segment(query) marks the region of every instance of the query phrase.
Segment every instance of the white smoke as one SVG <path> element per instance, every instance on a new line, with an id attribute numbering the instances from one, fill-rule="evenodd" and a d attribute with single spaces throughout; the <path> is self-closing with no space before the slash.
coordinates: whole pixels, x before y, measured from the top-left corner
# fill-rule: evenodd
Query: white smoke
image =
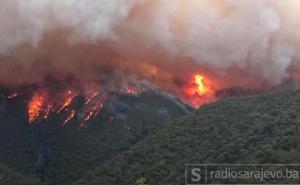
<path id="1" fill-rule="evenodd" d="M 258 73 L 277 84 L 285 75 L 287 66 L 285 59 L 290 56 L 281 57 L 281 49 L 275 47 L 279 44 L 277 40 L 277 34 L 280 30 L 280 18 L 274 9 L 266 4 L 266 1 L 257 0 L 245 1 L 232 1 L 226 1 L 231 10 L 225 15 L 220 15 L 220 11 L 215 11 L 209 8 L 200 13 L 195 9 L 191 9 L 194 11 L 189 11 L 191 19 L 187 19 L 188 25 L 187 46 L 188 50 L 185 52 L 196 60 L 225 70 L 235 65 L 244 70 L 252 70 Z"/>
<path id="2" fill-rule="evenodd" d="M 67 39 L 72 43 L 77 42 L 96 43 L 102 40 L 111 40 L 119 42 L 127 51 L 129 46 L 137 46 L 133 51 L 160 49 L 168 51 L 174 57 L 178 56 L 190 58 L 197 64 L 209 67 L 217 72 L 228 73 L 233 67 L 267 81 L 273 85 L 280 84 L 283 80 L 291 78 L 289 71 L 292 66 L 299 66 L 300 32 L 298 31 L 300 27 L 300 4 L 298 0 L 286 0 L 282 1 L 272 0 L 149 0 L 87 0 L 83 1 L 73 0 L 0 0 L 0 56 L 10 55 L 12 51 L 18 47 L 28 43 L 37 48 L 40 42 L 47 33 L 55 31 L 66 30 L 70 31 Z"/>
<path id="3" fill-rule="evenodd" d="M 83 1 L 73 0 L 0 0 L 0 38 L 1 42 L 0 47 L 0 54 L 5 54 L 16 47 L 25 43 L 32 43 L 35 47 L 38 43 L 47 32 L 63 29 L 73 29 L 69 39 L 92 41 L 95 41 L 101 39 L 111 38 L 115 36 L 112 30 L 113 27 L 125 18 L 133 5 L 133 1 L 137 4 L 138 0 L 87 0 Z"/>

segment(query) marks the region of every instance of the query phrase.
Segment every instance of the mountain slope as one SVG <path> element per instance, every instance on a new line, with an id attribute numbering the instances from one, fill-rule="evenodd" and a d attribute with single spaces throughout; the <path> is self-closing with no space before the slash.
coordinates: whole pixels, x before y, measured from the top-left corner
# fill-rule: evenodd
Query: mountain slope
<path id="1" fill-rule="evenodd" d="M 39 180 L 34 178 L 26 177 L 23 175 L 17 172 L 16 172 L 9 168 L 1 164 L 0 165 L 0 184 L 3 185 L 39 185 L 40 183 L 40 181 Z"/>
<path id="2" fill-rule="evenodd" d="M 150 135 L 134 146 L 129 150 L 119 155 L 100 167 L 87 173 L 84 178 L 74 184 L 77 185 L 123 185 L 134 184 L 134 182 L 142 177 L 146 178 L 150 184 L 156 185 L 163 184 L 184 184 L 185 164 L 202 163 L 300 163 L 300 91 L 288 91 L 284 92 L 269 93 L 263 95 L 238 98 L 231 98 L 204 106 L 188 118 L 179 120 L 166 125 L 155 133 Z"/>
<path id="3" fill-rule="evenodd" d="M 66 184 L 80 179 L 85 172 L 96 167 L 101 165 L 111 158 L 120 153 L 127 150 L 141 139 L 154 130 L 162 126 L 162 124 L 170 121 L 186 114 L 186 112 L 169 97 L 151 93 L 138 96 L 130 95 L 124 95 L 115 100 L 108 102 L 98 116 L 87 125 L 86 128 L 80 128 L 78 120 L 75 119 L 63 127 L 61 117 L 55 115 L 49 118 L 47 122 L 43 122 L 36 124 L 30 126 L 27 122 L 26 113 L 26 106 L 23 101 L 17 100 L 11 100 L 4 110 L 0 111 L 0 142 L 2 146 L 0 154 L 0 162 L 18 171 L 26 176 L 35 176 L 40 178 L 42 184 L 48 185 Z"/>

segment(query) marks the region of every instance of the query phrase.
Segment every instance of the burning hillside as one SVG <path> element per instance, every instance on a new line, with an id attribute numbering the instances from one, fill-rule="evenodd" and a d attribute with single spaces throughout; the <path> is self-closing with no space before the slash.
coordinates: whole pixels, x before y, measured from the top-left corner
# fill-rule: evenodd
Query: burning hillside
<path id="1" fill-rule="evenodd" d="M 2 95 L 3 98 L 9 100 L 27 93 L 21 91 L 29 91 L 27 97 L 21 97 L 24 99 L 28 99 L 27 111 L 29 124 L 33 125 L 40 122 L 46 122 L 50 116 L 57 115 L 62 115 L 64 120 L 62 125 L 66 125 L 75 118 L 81 122 L 80 127 L 85 127 L 88 122 L 99 114 L 105 104 L 109 101 L 116 99 L 118 96 L 127 94 L 130 95 L 139 95 L 150 91 L 155 92 L 156 90 L 148 84 L 144 84 L 144 86 L 128 85 L 121 87 L 116 91 L 115 88 L 107 89 L 108 84 L 105 86 L 99 82 L 97 83 L 86 83 L 74 81 L 69 83 L 65 82 L 63 83 L 54 80 L 50 80 L 42 86 L 32 87 L 28 86 L 24 89 L 18 89 L 12 90 L 6 95 Z M 216 99 L 214 90 L 209 81 L 201 74 L 193 74 L 190 78 L 186 85 L 182 87 L 182 93 L 181 91 L 182 100 L 187 102 L 196 108 L 202 104 Z M 102 85 L 105 88 L 101 88 Z"/>
<path id="2" fill-rule="evenodd" d="M 3 145 L 0 155 L 0 162 L 10 163 L 14 167 L 30 176 L 39 176 L 47 184 L 68 184 L 99 165 L 105 165 L 106 161 L 127 150 L 153 131 L 164 129 L 168 130 L 168 124 L 189 122 L 190 115 L 207 109 L 207 113 L 190 120 L 193 132 L 206 138 L 185 142 L 177 133 L 190 137 L 189 129 L 174 130 L 169 137 L 175 145 L 166 145 L 162 147 L 168 151 L 164 157 L 173 160 L 174 146 L 178 144 L 193 147 L 198 144 L 191 141 L 205 142 L 205 146 L 198 151 L 209 150 L 209 134 L 220 135 L 224 130 L 219 125 L 233 132 L 239 130 L 230 128 L 234 121 L 256 126 L 253 122 L 265 123 L 250 133 L 249 138 L 256 134 L 263 136 L 271 133 L 274 124 L 282 117 L 284 121 L 297 118 L 294 108 L 289 111 L 283 111 L 293 98 L 285 97 L 283 103 L 276 104 L 274 111 L 273 99 L 268 100 L 258 108 L 261 112 L 250 114 L 249 106 L 243 102 L 244 98 L 236 105 L 230 101 L 217 101 L 229 96 L 242 96 L 280 89 L 295 89 L 300 87 L 300 0 L 109 0 L 0 0 L 0 139 Z M 233 156 L 238 154 L 234 148 L 233 155 L 227 151 L 217 152 L 215 158 Z M 244 143 L 237 138 L 228 138 L 243 143 L 239 150 L 244 151 L 245 146 L 252 146 L 252 140 L 248 143 Z M 199 120 L 203 126 L 215 121 L 223 124 L 209 124 L 207 129 L 197 128 Z M 257 106 L 264 96 L 254 101 L 248 101 L 249 105 Z M 286 137 L 296 128 L 290 127 L 286 132 Z M 200 160 L 213 161 L 212 155 Z M 226 139 L 220 143 L 225 146 L 230 141 Z M 145 156 L 144 150 L 139 152 L 136 156 Z M 278 138 L 286 145 L 284 137 Z M 243 120 L 238 116 L 245 113 Z M 260 144 L 263 150 L 269 149 Z M 0 173 L 0 185 L 3 180 Z M 259 109 L 265 106 L 265 110 Z"/>
<path id="3" fill-rule="evenodd" d="M 121 94 L 108 94 L 104 95 L 103 91 L 92 84 L 85 84 L 85 86 L 72 86 L 69 82 L 63 85 L 38 87 L 34 86 L 18 89 L 22 94 L 9 99 L 3 97 L 10 97 L 12 91 L 3 89 L 0 93 L 5 92 L 0 96 L 0 118 L 1 122 L 0 126 L 1 130 L 0 138 L 3 148 L 0 153 L 0 161 L 18 171 L 22 171 L 28 177 L 35 175 L 44 179 L 50 179 L 44 184 L 68 184 L 79 178 L 88 171 L 99 165 L 104 163 L 112 157 L 123 152 L 153 131 L 159 128 L 163 125 L 171 121 L 187 115 L 192 109 L 178 101 L 173 97 L 158 91 L 143 90 L 137 91 L 137 87 L 128 87 L 129 90 Z"/>
<path id="4" fill-rule="evenodd" d="M 39 88 L 31 93 L 31 96 L 28 102 L 28 115 L 29 123 L 33 124 L 41 122 L 46 122 L 49 116 L 63 115 L 63 121 L 62 126 L 67 124 L 74 119 L 78 119 L 80 123 L 80 127 L 85 127 L 88 122 L 92 119 L 97 116 L 102 109 L 104 104 L 108 101 L 115 99 L 116 97 L 112 94 L 109 95 L 104 93 L 97 84 L 85 84 L 84 86 L 78 87 L 60 87 L 60 90 L 54 90 L 51 88 Z M 138 91 L 133 87 L 129 87 L 127 94 L 138 94 Z"/>
<path id="5" fill-rule="evenodd" d="M 122 0 L 118 1 L 104 0 L 90 0 L 83 2 L 76 1 L 46 0 L 39 1 L 3 0 L 0 7 L 0 41 L 0 85 L 14 89 L 26 86 L 38 86 L 32 91 L 28 106 L 29 121 L 32 123 L 40 119 L 44 119 L 54 112 L 65 114 L 65 124 L 79 115 L 83 125 L 90 119 L 98 114 L 107 99 L 113 98 L 113 94 L 140 93 L 145 88 L 165 92 L 196 108 L 203 104 L 217 99 L 216 94 L 226 88 L 239 87 L 255 90 L 264 90 L 290 82 L 297 85 L 299 81 L 299 58 L 300 36 L 298 30 L 299 4 L 298 0 L 288 0 L 280 2 L 273 0 L 247 0 L 243 2 L 232 0 L 186 0 Z M 79 95 L 83 100 L 84 113 L 69 107 Z M 7 98 L 12 98 L 18 95 L 11 93 Z M 49 76 L 56 80 L 48 82 Z"/>

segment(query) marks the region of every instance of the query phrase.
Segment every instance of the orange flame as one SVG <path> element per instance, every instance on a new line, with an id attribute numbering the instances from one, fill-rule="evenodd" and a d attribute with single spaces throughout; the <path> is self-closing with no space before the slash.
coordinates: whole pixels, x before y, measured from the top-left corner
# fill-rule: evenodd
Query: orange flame
<path id="1" fill-rule="evenodd" d="M 139 94 L 139 90 L 137 88 L 133 87 L 127 87 L 127 94 L 129 94 L 134 95 Z"/>
<path id="2" fill-rule="evenodd" d="M 197 108 L 203 104 L 206 103 L 213 101 L 215 98 L 215 93 L 213 89 L 212 83 L 210 82 L 208 78 L 201 74 L 197 74 L 193 75 L 190 81 L 184 88 L 184 93 L 185 99 L 187 99 L 190 104 L 195 108 Z"/>
<path id="3" fill-rule="evenodd" d="M 30 125 L 39 120 L 44 120 L 46 121 L 51 114 L 58 114 L 62 113 L 64 115 L 63 125 L 64 125 L 71 121 L 77 114 L 77 110 L 72 108 L 71 105 L 74 99 L 78 94 L 78 92 L 74 90 L 67 90 L 64 92 L 52 93 L 52 96 L 48 96 L 48 92 L 46 90 L 42 90 L 35 93 L 31 99 L 28 104 L 28 109 L 29 121 Z M 85 98 L 84 107 L 82 108 L 84 111 L 84 115 L 81 121 L 81 127 L 84 127 L 87 123 L 91 119 L 98 115 L 103 106 L 102 102 L 105 97 L 101 93 L 101 91 L 98 87 L 97 89 L 92 86 L 87 86 L 83 94 Z"/>
<path id="4" fill-rule="evenodd" d="M 35 94 L 29 103 L 28 107 L 29 123 L 32 124 L 32 122 L 39 118 L 43 103 L 44 99 L 41 95 L 37 94 L 36 95 Z"/>
<path id="5" fill-rule="evenodd" d="M 87 96 L 86 99 L 87 99 L 85 103 L 85 105 L 88 105 L 99 93 L 100 92 L 95 92 L 89 91 L 86 96 Z"/>
<path id="6" fill-rule="evenodd" d="M 64 125 L 65 125 L 75 117 L 76 113 L 75 109 L 74 111 L 73 109 L 68 115 L 63 124 Z"/>
<path id="7" fill-rule="evenodd" d="M 97 116 L 101 109 L 102 109 L 103 105 L 104 104 L 100 103 L 95 105 L 91 108 L 91 109 L 87 111 L 82 123 L 80 125 L 81 128 L 85 127 L 87 122 L 93 118 Z"/>
<path id="8" fill-rule="evenodd" d="M 196 89 L 196 93 L 198 93 L 200 95 L 205 94 L 207 90 L 205 85 L 204 84 L 203 79 L 204 81 L 204 76 L 200 75 L 201 74 L 196 74 L 194 78 L 196 85 L 197 83 L 198 88 Z"/>
<path id="9" fill-rule="evenodd" d="M 60 113 L 60 112 L 71 104 L 74 97 L 74 95 L 73 95 L 71 90 L 69 90 L 67 94 L 67 96 L 59 110 L 58 113 Z"/>

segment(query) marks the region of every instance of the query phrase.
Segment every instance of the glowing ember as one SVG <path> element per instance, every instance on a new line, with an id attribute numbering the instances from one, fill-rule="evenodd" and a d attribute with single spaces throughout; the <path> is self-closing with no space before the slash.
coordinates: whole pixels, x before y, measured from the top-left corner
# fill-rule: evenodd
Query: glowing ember
<path id="1" fill-rule="evenodd" d="M 75 117 L 76 113 L 76 112 L 77 111 L 74 110 L 70 111 L 70 112 L 64 122 L 63 125 L 65 125 Z"/>
<path id="2" fill-rule="evenodd" d="M 44 110 L 44 114 L 43 118 L 46 119 L 47 119 L 52 110 L 53 110 L 54 106 L 49 104 L 50 105 L 46 106 L 46 108 Z"/>
<path id="3" fill-rule="evenodd" d="M 21 93 L 17 92 L 12 92 L 12 93 L 6 96 L 7 95 L 0 94 L 0 98 L 9 99 L 7 100 L 13 99 L 21 95 Z"/>
<path id="4" fill-rule="evenodd" d="M 127 94 L 130 94 L 135 95 L 139 93 L 139 90 L 137 88 L 133 87 L 127 87 Z"/>
<path id="5" fill-rule="evenodd" d="M 80 127 L 84 127 L 88 121 L 97 116 L 101 109 L 102 109 L 103 105 L 104 104 L 97 104 L 93 106 L 90 110 L 87 108 L 88 110 L 86 111 L 85 116 L 82 123 L 81 122 Z"/>
<path id="6" fill-rule="evenodd" d="M 74 97 L 74 95 L 73 95 L 71 90 L 69 90 L 67 94 L 67 96 L 59 110 L 58 113 L 60 113 L 60 112 L 71 104 Z"/>
<path id="7" fill-rule="evenodd" d="M 12 99 L 17 97 L 18 95 L 19 97 L 19 93 L 18 92 L 14 92 L 6 97 L 8 98 L 6 99 Z"/>
<path id="8" fill-rule="evenodd" d="M 86 105 L 90 103 L 99 93 L 100 92 L 95 92 L 89 91 L 87 95 L 87 99 L 86 97 L 87 101 L 85 103 Z"/>
<path id="9" fill-rule="evenodd" d="M 42 110 L 42 107 L 44 99 L 41 95 L 37 94 L 36 95 L 35 94 L 29 103 L 28 107 L 29 123 L 32 124 L 35 120 L 39 118 L 41 110 Z"/>

